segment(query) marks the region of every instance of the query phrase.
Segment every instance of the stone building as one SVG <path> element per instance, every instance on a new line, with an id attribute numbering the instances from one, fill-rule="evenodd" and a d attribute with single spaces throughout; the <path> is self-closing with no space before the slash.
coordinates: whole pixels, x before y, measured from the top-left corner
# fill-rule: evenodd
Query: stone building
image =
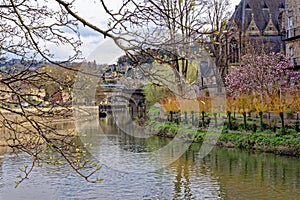
<path id="1" fill-rule="evenodd" d="M 285 0 L 241 0 L 237 6 L 230 20 L 229 20 L 227 28 L 228 32 L 226 37 L 226 41 L 223 48 L 225 52 L 223 64 L 227 70 L 232 66 L 239 65 L 242 54 L 250 53 L 249 52 L 252 47 L 252 51 L 258 52 L 258 49 L 273 52 L 285 52 L 285 46 L 281 34 L 283 30 L 282 18 L 285 8 Z M 300 0 L 293 0 L 298 1 Z"/>
<path id="2" fill-rule="evenodd" d="M 286 44 L 286 55 L 299 71 L 300 67 L 300 1 L 298 0 L 286 0 L 286 5 L 285 3 L 286 8 L 283 17 L 283 24 L 284 30 L 282 31 L 282 35 L 284 40 Z"/>

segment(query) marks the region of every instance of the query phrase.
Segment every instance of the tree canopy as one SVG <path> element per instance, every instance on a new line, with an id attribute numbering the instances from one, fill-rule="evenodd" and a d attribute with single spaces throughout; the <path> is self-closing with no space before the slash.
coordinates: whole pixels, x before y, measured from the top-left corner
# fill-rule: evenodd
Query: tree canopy
<path id="1" fill-rule="evenodd" d="M 230 94 L 234 96 L 238 96 L 244 94 L 257 94 L 269 97 L 279 94 L 280 92 L 284 93 L 299 90 L 299 85 L 300 73 L 292 69 L 295 68 L 294 67 L 285 56 L 279 53 L 278 54 L 270 53 L 272 54 L 261 53 L 260 55 L 256 55 L 248 54 L 242 57 L 241 65 L 234 68 L 229 74 L 226 78 L 227 89 Z"/>

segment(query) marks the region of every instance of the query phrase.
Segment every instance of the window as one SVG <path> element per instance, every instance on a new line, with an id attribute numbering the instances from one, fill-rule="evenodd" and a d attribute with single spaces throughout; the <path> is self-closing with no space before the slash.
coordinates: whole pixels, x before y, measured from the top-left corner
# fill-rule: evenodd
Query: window
<path id="1" fill-rule="evenodd" d="M 291 63 L 293 64 L 293 56 L 294 52 L 293 51 L 293 47 L 290 47 L 289 50 L 289 58 Z"/>
<path id="2" fill-rule="evenodd" d="M 239 63 L 239 48 L 237 40 L 235 40 L 234 38 L 230 41 L 229 52 L 229 62 L 232 63 Z"/>
<path id="3" fill-rule="evenodd" d="M 294 18 L 290 17 L 288 19 L 288 37 L 293 37 L 293 19 Z"/>

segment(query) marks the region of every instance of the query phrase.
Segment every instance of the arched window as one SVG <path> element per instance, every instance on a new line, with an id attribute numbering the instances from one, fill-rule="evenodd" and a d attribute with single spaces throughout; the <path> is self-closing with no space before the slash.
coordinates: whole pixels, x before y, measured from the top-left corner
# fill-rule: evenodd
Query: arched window
<path id="1" fill-rule="evenodd" d="M 231 39 L 229 46 L 229 62 L 232 63 L 239 63 L 239 46 L 237 40 L 236 41 L 233 37 L 233 39 Z"/>

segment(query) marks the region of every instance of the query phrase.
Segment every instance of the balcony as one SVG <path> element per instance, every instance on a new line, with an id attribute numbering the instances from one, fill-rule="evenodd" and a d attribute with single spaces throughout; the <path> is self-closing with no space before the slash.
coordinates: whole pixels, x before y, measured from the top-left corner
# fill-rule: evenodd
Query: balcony
<path id="1" fill-rule="evenodd" d="M 288 41 L 300 38 L 300 27 L 296 27 L 296 28 L 289 29 L 283 32 L 282 35 L 282 40 Z"/>

